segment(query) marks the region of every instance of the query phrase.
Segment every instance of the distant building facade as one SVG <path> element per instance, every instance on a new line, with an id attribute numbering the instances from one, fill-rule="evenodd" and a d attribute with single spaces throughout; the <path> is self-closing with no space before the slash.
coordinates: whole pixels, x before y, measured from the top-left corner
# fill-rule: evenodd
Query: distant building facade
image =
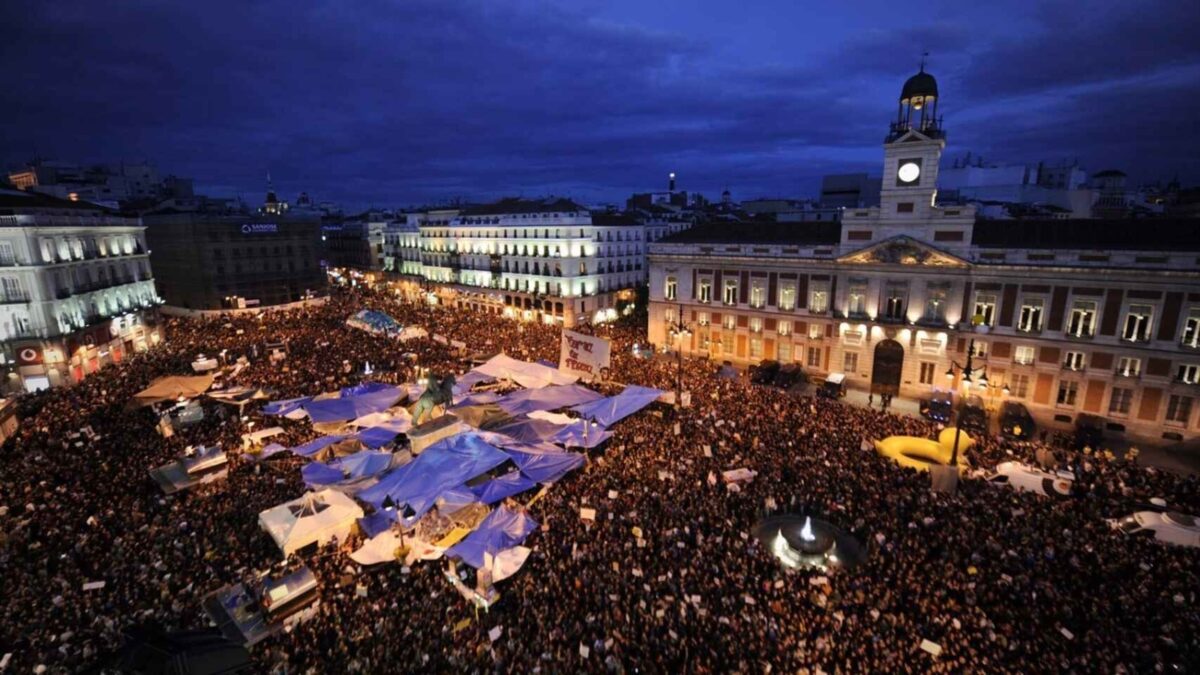
<path id="1" fill-rule="evenodd" d="M 55 198 L 31 192 L 0 190 L 0 357 L 5 375 L 4 391 L 34 390 L 76 382 L 110 363 L 116 363 L 159 342 L 163 337 L 157 322 L 157 296 L 142 223 L 135 217 L 127 217 L 96 205 Z"/>
<path id="2" fill-rule="evenodd" d="M 193 196 L 192 179 L 161 175 L 152 163 L 124 163 L 113 165 L 97 165 L 85 166 L 68 162 L 37 161 L 29 164 L 23 168 L 9 173 L 9 181 L 19 189 L 44 194 L 66 200 L 86 201 L 114 208 L 139 203 L 154 203 L 160 200 L 174 198 L 181 199 Z"/>
<path id="3" fill-rule="evenodd" d="M 146 235 L 158 273 L 158 291 L 168 305 L 193 310 L 213 310 L 287 304 L 325 294 L 326 276 L 320 264 L 321 219 L 318 213 L 295 210 L 271 213 L 202 205 L 192 210 L 182 211 L 170 209 L 145 214 Z"/>
<path id="4" fill-rule="evenodd" d="M 842 372 L 852 387 L 925 398 L 938 388 L 980 394 L 993 410 L 1008 399 L 1026 404 L 1042 428 L 1063 429 L 1085 414 L 1103 417 L 1109 433 L 1162 441 L 1200 437 L 1200 219 L 984 220 L 971 205 L 943 205 L 938 198 L 939 165 L 946 138 L 936 111 L 937 83 L 923 71 L 906 83 L 884 150 L 884 179 L 878 207 L 846 209 L 840 222 L 797 225 L 781 223 L 703 224 L 650 246 L 650 341 L 746 366 L 768 359 L 801 364 L 815 378 Z M 974 380 L 967 386 L 960 369 L 974 343 Z"/>

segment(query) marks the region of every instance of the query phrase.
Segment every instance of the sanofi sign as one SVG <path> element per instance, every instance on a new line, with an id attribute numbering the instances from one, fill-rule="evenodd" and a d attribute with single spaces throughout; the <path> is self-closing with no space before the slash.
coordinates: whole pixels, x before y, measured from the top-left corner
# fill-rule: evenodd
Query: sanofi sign
<path id="1" fill-rule="evenodd" d="M 244 234 L 273 234 L 278 232 L 278 227 L 277 223 L 246 223 L 241 226 L 241 232 Z"/>

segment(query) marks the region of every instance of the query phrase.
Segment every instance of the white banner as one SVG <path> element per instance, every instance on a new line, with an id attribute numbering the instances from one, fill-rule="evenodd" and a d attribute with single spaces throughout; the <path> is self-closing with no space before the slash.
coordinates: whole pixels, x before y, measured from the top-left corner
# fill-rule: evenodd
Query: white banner
<path id="1" fill-rule="evenodd" d="M 602 371 L 610 366 L 610 344 L 608 340 L 600 337 L 585 335 L 563 329 L 562 334 L 559 370 L 586 379 L 599 379 Z"/>

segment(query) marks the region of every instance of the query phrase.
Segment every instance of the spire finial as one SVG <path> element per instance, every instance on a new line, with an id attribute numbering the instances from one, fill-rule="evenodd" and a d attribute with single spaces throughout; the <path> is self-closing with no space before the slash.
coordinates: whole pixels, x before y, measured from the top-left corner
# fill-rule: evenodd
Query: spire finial
<path id="1" fill-rule="evenodd" d="M 919 72 L 923 73 L 927 58 L 929 55 L 929 51 L 923 51 L 921 60 Z"/>

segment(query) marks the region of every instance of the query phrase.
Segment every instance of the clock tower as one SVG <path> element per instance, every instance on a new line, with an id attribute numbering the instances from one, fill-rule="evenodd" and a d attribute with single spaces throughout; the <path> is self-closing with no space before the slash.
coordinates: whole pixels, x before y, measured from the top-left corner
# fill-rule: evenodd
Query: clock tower
<path id="1" fill-rule="evenodd" d="M 899 99 L 896 119 L 891 123 L 884 147 L 884 162 L 879 219 L 886 221 L 927 220 L 932 214 L 935 200 L 939 161 L 946 144 L 940 118 L 937 114 L 938 98 L 937 83 L 933 76 L 925 72 L 923 63 L 920 71 L 905 82 Z"/>

